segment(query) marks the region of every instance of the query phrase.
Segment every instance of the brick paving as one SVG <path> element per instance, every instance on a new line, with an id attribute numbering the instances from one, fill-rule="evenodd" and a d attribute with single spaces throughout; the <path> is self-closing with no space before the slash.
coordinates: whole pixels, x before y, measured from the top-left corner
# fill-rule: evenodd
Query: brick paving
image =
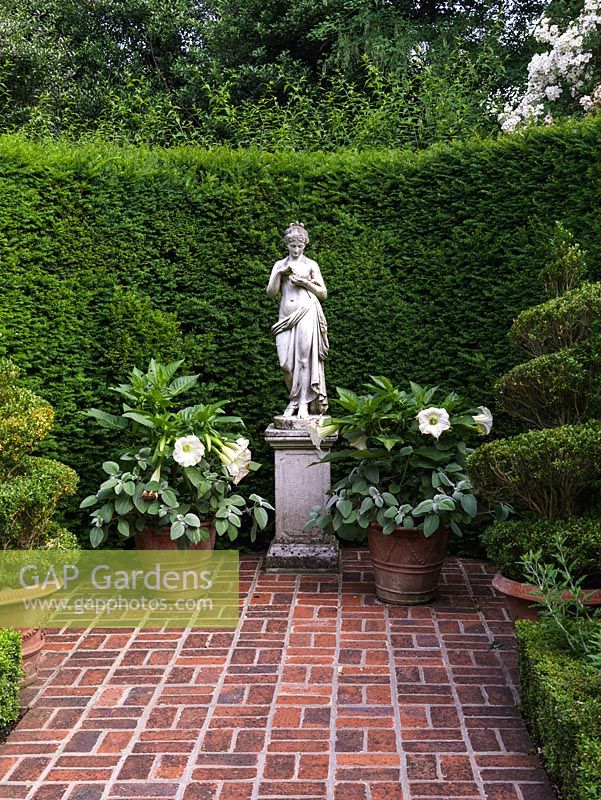
<path id="1" fill-rule="evenodd" d="M 445 563 L 439 600 L 428 606 L 410 608 L 382 605 L 375 598 L 368 554 L 365 550 L 345 550 L 343 576 L 268 575 L 261 571 L 260 556 L 241 559 L 242 617 L 236 632 L 70 631 L 50 636 L 40 681 L 23 694 L 31 708 L 0 750 L 0 797 L 12 800 L 260 800 L 324 798 L 338 800 L 553 800 L 554 795 L 517 711 L 515 641 L 502 601 L 494 595 L 486 565 L 476 560 L 450 558 Z"/>

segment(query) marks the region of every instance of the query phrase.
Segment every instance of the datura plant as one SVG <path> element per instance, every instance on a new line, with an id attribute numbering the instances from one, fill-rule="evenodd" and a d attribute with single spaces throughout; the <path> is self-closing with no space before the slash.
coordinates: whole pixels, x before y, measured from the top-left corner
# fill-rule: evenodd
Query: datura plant
<path id="1" fill-rule="evenodd" d="M 152 359 L 146 373 L 134 368 L 127 382 L 111 389 L 124 398 L 122 415 L 114 415 L 94 408 L 85 412 L 103 428 L 119 432 L 128 446 L 116 460 L 108 460 L 102 465 L 107 477 L 94 495 L 85 498 L 79 507 L 91 509 L 92 526 L 89 537 L 93 548 L 103 544 L 114 529 L 123 537 L 130 537 L 150 526 L 155 528 L 170 527 L 170 536 L 182 550 L 209 538 L 206 522 L 213 524 L 218 535 L 236 539 L 245 513 L 251 520 L 250 537 L 254 540 L 258 529 L 265 529 L 272 506 L 256 494 L 250 494 L 248 501 L 235 489 L 241 480 L 259 465 L 252 461 L 248 439 L 240 434 L 244 426 L 241 418 L 225 415 L 222 402 L 176 408 L 177 399 L 197 383 L 198 375 L 175 376 L 181 361 L 164 364 Z"/>
<path id="2" fill-rule="evenodd" d="M 481 510 L 466 471 L 466 458 L 479 438 L 489 434 L 492 427 L 492 413 L 484 406 L 474 407 L 454 392 L 444 395 L 435 387 L 423 387 L 410 381 L 408 391 L 400 389 L 386 377 L 372 377 L 365 394 L 358 395 L 347 389 L 339 388 L 336 403 L 346 411 L 346 415 L 313 420 L 309 426 L 311 438 L 317 448 L 325 437 L 339 433 L 348 444 L 347 450 L 330 452 L 322 461 L 345 461 L 350 470 L 332 489 L 325 506 L 314 508 L 306 526 L 332 530 L 343 538 L 353 538 L 372 523 L 378 523 L 386 534 L 392 533 L 398 525 L 422 530 L 425 536 L 432 536 L 441 526 L 450 527 L 455 534 L 462 535 L 461 526 L 472 521 Z M 509 514 L 508 506 L 498 506 L 492 513 L 501 519 Z"/>

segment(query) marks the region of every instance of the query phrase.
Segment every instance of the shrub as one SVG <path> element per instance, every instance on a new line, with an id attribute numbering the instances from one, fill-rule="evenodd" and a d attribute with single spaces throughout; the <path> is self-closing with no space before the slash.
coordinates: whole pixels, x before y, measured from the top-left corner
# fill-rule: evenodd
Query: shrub
<path id="1" fill-rule="evenodd" d="M 22 675 L 21 642 L 20 634 L 16 631 L 1 629 L 0 634 L 0 728 L 4 727 L 17 719 L 19 715 L 19 682 Z"/>
<path id="2" fill-rule="evenodd" d="M 22 456 L 30 450 L 34 444 L 46 436 L 52 424 L 54 416 L 51 406 L 28 389 L 17 386 L 18 368 L 6 359 L 0 359 L 0 477 L 6 476 L 16 468 Z"/>
<path id="3" fill-rule="evenodd" d="M 544 765 L 552 780 L 558 784 L 565 800 L 597 800 L 601 794 L 601 672 L 586 662 L 564 652 L 553 642 L 543 624 L 536 624 L 520 620 L 516 625 L 516 635 L 518 640 L 521 690 L 521 710 L 535 740 L 541 746 Z"/>
<path id="4" fill-rule="evenodd" d="M 549 521 L 541 518 L 533 518 L 494 523 L 483 532 L 482 538 L 487 554 L 505 576 L 515 580 L 522 580 L 522 569 L 520 563 L 522 556 L 530 550 L 540 550 L 542 559 L 550 563 L 556 563 L 554 541 L 557 536 L 562 536 L 564 540 L 570 543 L 570 557 L 576 577 L 588 576 L 597 572 L 601 567 L 599 556 L 601 549 L 601 519 L 595 513 L 578 517 L 574 516 L 566 520 Z"/>
<path id="5" fill-rule="evenodd" d="M 509 439 L 498 440 L 479 447 L 469 458 L 469 475 L 482 494 L 492 500 L 514 504 L 518 510 L 534 511 L 549 520 L 577 513 L 594 501 L 601 477 L 601 421 L 578 426 L 568 426 L 527 432 Z"/>
<path id="6" fill-rule="evenodd" d="M 545 355 L 516 366 L 495 383 L 495 391 L 502 408 L 533 427 L 544 428 L 551 424 L 558 425 L 575 424 L 592 417 L 599 416 L 601 412 L 601 375 L 598 368 L 601 358 L 601 340 L 596 338 L 591 342 L 586 342 Z"/>
<path id="7" fill-rule="evenodd" d="M 77 477 L 73 470 L 65 465 L 49 459 L 27 456 L 22 461 L 19 474 L 11 476 L 10 480 L 0 482 L 0 545 L 5 548 L 27 549 L 36 547 L 42 540 L 47 532 L 58 501 L 61 497 L 73 494 L 77 485 Z"/>
<path id="8" fill-rule="evenodd" d="M 583 285 L 545 303 L 525 311 L 515 320 L 509 335 L 510 341 L 533 356 L 539 356 L 573 345 L 590 336 L 592 323 L 598 323 L 601 316 L 601 284 L 584 283 Z"/>
<path id="9" fill-rule="evenodd" d="M 74 493 L 77 483 L 77 476 L 72 469 L 56 461 L 29 455 L 35 443 L 48 432 L 53 418 L 52 407 L 33 393 L 18 384 L 18 368 L 3 359 L 0 363 L 0 377 L 4 378 L 0 391 L 0 548 L 26 549 L 35 547 L 47 538 L 57 503 L 61 497 Z"/>

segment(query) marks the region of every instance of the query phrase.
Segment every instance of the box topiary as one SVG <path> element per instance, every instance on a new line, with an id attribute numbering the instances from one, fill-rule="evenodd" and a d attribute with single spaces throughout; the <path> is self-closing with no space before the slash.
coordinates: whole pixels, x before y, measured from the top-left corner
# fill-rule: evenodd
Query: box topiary
<path id="1" fill-rule="evenodd" d="M 494 553 L 496 566 L 506 577 L 518 581 L 522 579 L 521 557 L 530 550 L 540 550 L 542 559 L 546 563 L 557 564 L 554 541 L 558 535 L 570 543 L 571 566 L 575 577 L 596 576 L 601 568 L 599 557 L 601 550 L 601 517 L 595 513 L 550 521 L 544 518 L 536 517 L 494 523 L 485 529 L 482 535 L 482 542 L 488 553 Z"/>
<path id="2" fill-rule="evenodd" d="M 77 483 L 77 475 L 72 469 L 56 461 L 31 455 L 34 446 L 46 436 L 52 424 L 53 410 L 49 404 L 29 390 L 19 385 L 19 369 L 7 359 L 0 359 L 0 549 L 26 549 L 44 545 L 52 532 L 56 532 L 52 519 L 58 502 L 63 497 L 74 493 Z"/>
<path id="3" fill-rule="evenodd" d="M 532 549 L 552 540 L 554 532 L 563 532 L 571 560 L 575 559 L 578 569 L 594 571 L 601 562 L 601 517 L 597 511 L 601 481 L 601 382 L 599 364 L 601 349 L 601 283 L 581 282 L 586 269 L 583 252 L 560 222 L 556 224 L 550 243 L 548 264 L 540 274 L 541 283 L 548 294 L 556 295 L 540 305 L 522 312 L 513 323 L 508 338 L 530 356 L 529 361 L 514 368 L 497 381 L 495 387 L 502 409 L 533 428 L 525 433 L 491 442 L 477 449 L 468 459 L 468 473 L 476 489 L 488 500 L 508 502 L 524 520 L 497 522 L 484 536 L 487 554 L 508 577 L 523 581 L 520 559 Z"/>
<path id="4" fill-rule="evenodd" d="M 18 632 L 10 630 L 0 629 L 0 729 L 13 722 L 18 718 L 20 709 L 19 700 L 19 682 L 22 676 L 21 651 L 21 638 Z"/>
<path id="5" fill-rule="evenodd" d="M 545 767 L 550 777 L 559 787 L 565 800 L 597 800 L 601 795 L 601 672 L 585 660 L 565 652 L 554 640 L 553 631 L 544 625 L 521 620 L 516 623 L 516 634 L 518 641 L 521 693 L 521 710 L 534 740 L 540 745 Z"/>

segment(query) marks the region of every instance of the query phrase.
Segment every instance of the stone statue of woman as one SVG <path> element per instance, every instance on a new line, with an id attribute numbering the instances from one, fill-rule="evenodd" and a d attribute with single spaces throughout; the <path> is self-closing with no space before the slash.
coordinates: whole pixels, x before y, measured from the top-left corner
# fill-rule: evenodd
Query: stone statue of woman
<path id="1" fill-rule="evenodd" d="M 306 418 L 310 415 L 324 414 L 327 410 L 327 400 L 324 369 L 324 361 L 328 353 L 327 324 L 320 302 L 326 299 L 327 291 L 318 264 L 304 255 L 304 250 L 309 241 L 308 233 L 302 223 L 294 222 L 285 231 L 284 238 L 289 254 L 273 266 L 266 292 L 271 299 L 281 292 L 279 321 L 271 327 L 275 335 L 279 361 L 289 393 L 289 402 L 283 415 L 288 417 Z"/>

